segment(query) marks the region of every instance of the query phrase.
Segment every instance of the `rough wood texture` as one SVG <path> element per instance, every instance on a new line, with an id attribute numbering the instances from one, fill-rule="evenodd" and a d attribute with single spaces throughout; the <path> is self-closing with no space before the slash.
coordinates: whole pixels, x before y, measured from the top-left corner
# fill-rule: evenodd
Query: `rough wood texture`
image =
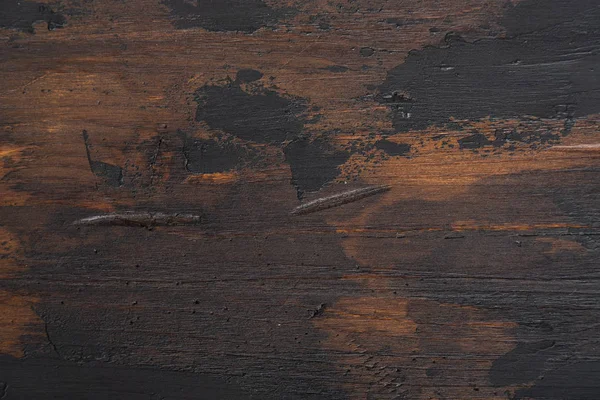
<path id="1" fill-rule="evenodd" d="M 53 1 L 3 0 L 0 4 L 0 315 L 0 399 L 86 398 L 91 399 L 600 399 L 600 133 L 600 6 L 597 0 L 308 0 L 61 0 Z M 292 213 L 299 205 L 329 196 L 314 213 Z M 389 186 L 390 190 L 355 199 L 361 188 Z M 330 201 L 348 191 L 352 201 Z M 101 215 L 102 224 L 80 222 Z"/>

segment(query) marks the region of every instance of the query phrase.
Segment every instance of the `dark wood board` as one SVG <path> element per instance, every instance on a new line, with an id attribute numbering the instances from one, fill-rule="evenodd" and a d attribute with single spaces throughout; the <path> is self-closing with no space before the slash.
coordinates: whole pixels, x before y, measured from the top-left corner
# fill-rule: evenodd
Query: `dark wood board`
<path id="1" fill-rule="evenodd" d="M 51 0 L 1 0 L 0 15 L 0 399 L 600 399 L 600 3 L 596 0 Z M 322 198 L 317 210 L 297 207 Z M 365 195 L 361 188 L 386 187 Z"/>

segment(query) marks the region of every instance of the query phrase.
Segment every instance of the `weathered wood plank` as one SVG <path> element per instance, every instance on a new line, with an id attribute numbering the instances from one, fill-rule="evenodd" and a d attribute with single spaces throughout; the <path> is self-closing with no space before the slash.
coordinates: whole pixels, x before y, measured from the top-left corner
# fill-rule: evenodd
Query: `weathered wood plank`
<path id="1" fill-rule="evenodd" d="M 0 398 L 117 398 L 596 399 L 600 397 L 599 309 L 600 277 L 599 91 L 600 10 L 596 0 L 401 1 L 165 0 L 39 2 L 6 0 L 0 6 L 0 305 Z"/>

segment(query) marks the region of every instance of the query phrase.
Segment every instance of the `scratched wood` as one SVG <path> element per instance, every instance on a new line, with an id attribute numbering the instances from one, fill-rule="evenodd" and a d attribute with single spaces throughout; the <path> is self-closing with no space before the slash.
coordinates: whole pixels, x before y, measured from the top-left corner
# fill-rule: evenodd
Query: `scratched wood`
<path id="1" fill-rule="evenodd" d="M 0 398 L 5 399 L 595 399 L 600 398 L 600 71 L 600 8 L 597 0 L 307 0 L 83 0 L 3 0 L 0 4 L 0 315 Z"/>

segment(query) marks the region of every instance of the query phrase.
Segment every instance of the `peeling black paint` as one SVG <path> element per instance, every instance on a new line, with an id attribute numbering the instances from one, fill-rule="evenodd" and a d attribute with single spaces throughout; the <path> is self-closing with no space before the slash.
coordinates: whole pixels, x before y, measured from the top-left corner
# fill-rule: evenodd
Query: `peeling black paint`
<path id="1" fill-rule="evenodd" d="M 180 29 L 200 27 L 210 31 L 237 31 L 251 33 L 262 27 L 273 27 L 279 20 L 295 15 L 295 10 L 287 8 L 274 9 L 262 0 L 222 0 L 218 1 L 208 0 L 196 0 L 192 2 L 184 0 L 164 0 L 163 3 L 171 9 L 171 13 L 175 20 L 175 26 Z"/>
<path id="2" fill-rule="evenodd" d="M 398 143 L 392 142 L 388 140 L 384 139 L 376 142 L 375 145 L 376 148 L 385 152 L 389 155 L 394 156 L 402 156 L 406 155 L 410 152 L 411 148 L 411 144 Z"/>
<path id="3" fill-rule="evenodd" d="M 292 184 L 296 187 L 298 198 L 301 199 L 306 191 L 310 192 L 319 190 L 324 184 L 336 178 L 339 172 L 338 167 L 347 161 L 350 155 L 346 152 L 332 149 L 328 144 L 320 140 L 310 141 L 306 138 L 300 138 L 289 143 L 284 149 L 285 157 L 290 166 L 292 174 Z"/>
<path id="4" fill-rule="evenodd" d="M 49 31 L 58 28 L 62 28 L 67 22 L 65 16 L 56 12 L 47 4 L 16 0 L 4 0 L 0 2 L 0 27 L 16 29 L 24 31 L 33 32 L 33 25 L 37 22 L 43 21 L 47 22 Z"/>
<path id="5" fill-rule="evenodd" d="M 212 139 L 203 139 L 191 137 L 180 131 L 178 132 L 183 139 L 183 149 L 186 170 L 193 173 L 212 173 L 229 171 L 237 167 L 241 162 L 245 154 L 244 150 L 232 143 L 220 143 Z"/>
<path id="6" fill-rule="evenodd" d="M 594 1 L 571 2 L 567 3 L 557 0 L 546 2 L 530 0 L 520 3 L 509 10 L 503 21 L 511 33 L 520 35 L 505 39 L 486 39 L 469 44 L 455 35 L 447 35 L 445 48 L 431 47 L 411 52 L 404 63 L 389 71 L 387 78 L 379 88 L 379 100 L 392 108 L 394 129 L 404 131 L 448 123 L 451 118 L 475 120 L 489 116 L 507 118 L 530 115 L 542 118 L 572 119 L 600 111 L 600 78 L 595 69 L 600 61 L 596 46 L 600 38 L 600 9 Z M 412 101 L 392 100 L 395 93 L 409 97 Z"/>
<path id="7" fill-rule="evenodd" d="M 489 374 L 491 383 L 495 386 L 506 386 L 534 381 L 540 374 L 544 366 L 546 360 L 550 354 L 546 351 L 554 346 L 555 342 L 551 340 L 544 340 L 539 342 L 529 343 L 520 343 L 511 351 L 498 359 L 494 360 Z"/>
<path id="8" fill-rule="evenodd" d="M 100 161 L 94 160 L 93 159 L 90 152 L 89 136 L 86 130 L 83 130 L 82 134 L 83 136 L 87 156 L 91 171 L 97 176 L 104 179 L 106 183 L 112 186 L 121 186 L 123 183 L 123 172 L 121 167 L 111 164 Z"/>
<path id="9" fill-rule="evenodd" d="M 297 137 L 302 131 L 304 124 L 302 114 L 306 109 L 306 102 L 302 99 L 282 97 L 274 91 L 266 90 L 251 94 L 243 90 L 235 82 L 226 86 L 219 86 L 207 85 L 197 90 L 196 99 L 198 106 L 196 113 L 196 120 L 205 122 L 210 128 L 218 129 L 245 140 L 261 143 L 280 143 Z"/>

